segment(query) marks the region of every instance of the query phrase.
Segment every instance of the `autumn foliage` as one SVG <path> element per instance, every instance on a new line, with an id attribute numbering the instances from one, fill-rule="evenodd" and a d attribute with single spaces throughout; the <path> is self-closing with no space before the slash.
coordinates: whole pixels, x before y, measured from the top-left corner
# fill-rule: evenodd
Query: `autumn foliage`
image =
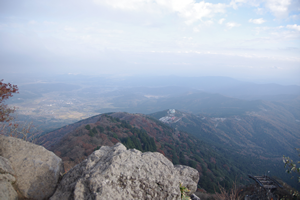
<path id="1" fill-rule="evenodd" d="M 11 94 L 15 93 L 18 93 L 18 89 L 17 85 L 13 85 L 9 83 L 3 83 L 3 79 L 1 80 L 0 81 L 0 122 L 7 122 L 13 119 L 12 118 L 12 117 L 9 115 L 15 111 L 15 109 L 14 108 L 10 108 L 6 105 L 3 102 L 8 99 L 8 98 L 14 96 Z"/>

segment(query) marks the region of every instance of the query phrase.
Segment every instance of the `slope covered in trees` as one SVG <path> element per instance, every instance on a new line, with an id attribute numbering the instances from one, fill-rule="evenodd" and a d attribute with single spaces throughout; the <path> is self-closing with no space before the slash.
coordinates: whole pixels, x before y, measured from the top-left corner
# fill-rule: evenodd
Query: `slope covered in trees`
<path id="1" fill-rule="evenodd" d="M 241 183 L 248 183 L 248 179 L 246 175 L 233 161 L 229 159 L 225 152 L 220 149 L 216 146 L 209 145 L 204 142 L 185 132 L 179 131 L 151 117 L 140 114 L 116 113 L 97 115 L 93 120 L 97 119 L 96 122 L 84 123 L 85 120 L 81 121 L 81 125 L 72 129 L 55 143 L 47 147 L 63 159 L 66 170 L 68 170 L 72 167 L 80 162 L 95 150 L 104 145 L 111 146 L 118 142 L 122 142 L 128 148 L 135 148 L 144 151 L 156 151 L 163 154 L 175 164 L 179 164 L 188 165 L 198 170 L 200 174 L 200 179 L 198 187 L 212 193 L 218 188 L 219 183 L 227 188 L 231 187 L 234 181 Z M 57 132 L 63 133 L 59 130 L 43 135 L 40 141 L 51 140 L 50 136 Z"/>
<path id="2" fill-rule="evenodd" d="M 197 138 L 202 140 L 210 144 L 217 146 L 228 154 L 228 157 L 236 163 L 236 166 L 246 173 L 261 175 L 270 172 L 269 176 L 277 176 L 295 187 L 300 187 L 295 179 L 291 179 L 285 172 L 284 166 L 282 160 L 282 155 L 290 155 L 294 158 L 297 158 L 295 148 L 299 147 L 300 141 L 300 134 L 299 136 L 300 124 L 295 119 L 293 115 L 281 106 L 269 102 L 268 104 L 265 103 L 263 108 L 259 111 L 255 112 L 249 112 L 242 115 L 229 116 L 221 118 L 218 118 L 202 114 L 194 115 L 190 113 L 182 112 L 177 110 L 172 114 L 167 110 L 152 114 L 150 115 L 163 121 L 174 128 L 179 130 L 188 132 Z"/>

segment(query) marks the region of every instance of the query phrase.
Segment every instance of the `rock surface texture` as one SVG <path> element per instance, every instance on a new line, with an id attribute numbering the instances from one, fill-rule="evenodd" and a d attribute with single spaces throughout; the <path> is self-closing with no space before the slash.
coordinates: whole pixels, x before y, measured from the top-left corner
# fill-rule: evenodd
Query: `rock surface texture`
<path id="1" fill-rule="evenodd" d="M 53 193 L 56 187 L 58 180 L 60 176 L 63 172 L 63 167 L 61 159 L 51 152 L 45 149 L 44 147 L 33 144 L 17 138 L 1 136 L 0 134 L 0 155 L 10 161 L 10 167 L 14 170 L 14 174 L 16 178 L 15 183 L 16 188 L 19 192 L 21 196 L 20 198 L 26 198 L 40 200 L 49 198 Z M 5 175 L 12 175 L 10 172 Z"/>
<path id="2" fill-rule="evenodd" d="M 7 159 L 3 157 L 0 156 L 0 199 L 3 200 L 16 200 L 18 199 L 18 195 L 16 191 L 14 189 L 12 185 L 15 181 L 14 173 L 15 175 L 15 173 L 13 169 L 12 170 L 11 162 Z"/>
<path id="3" fill-rule="evenodd" d="M 191 200 L 201 200 L 199 197 L 194 194 L 193 193 L 190 197 Z"/>
<path id="4" fill-rule="evenodd" d="M 180 183 L 189 189 L 191 193 L 195 192 L 199 178 L 198 170 L 185 166 L 178 166 L 174 167 L 170 161 L 160 153 L 153 153 L 149 152 L 143 153 L 137 150 L 127 150 L 125 146 L 119 143 L 112 147 L 104 146 L 94 152 L 85 160 L 81 163 L 77 165 L 66 174 L 60 182 L 56 191 L 50 200 L 89 199 L 105 200 L 110 199 L 118 200 L 125 199 L 147 199 L 151 200 L 158 199 L 181 199 Z"/>

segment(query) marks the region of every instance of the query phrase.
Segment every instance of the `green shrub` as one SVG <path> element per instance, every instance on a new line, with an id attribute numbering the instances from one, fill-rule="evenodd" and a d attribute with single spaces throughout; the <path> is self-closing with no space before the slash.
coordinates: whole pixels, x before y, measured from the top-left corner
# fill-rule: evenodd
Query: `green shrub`
<path id="1" fill-rule="evenodd" d="M 103 133 L 105 129 L 101 126 L 97 126 L 97 127 L 101 134 L 102 133 Z"/>
<path id="2" fill-rule="evenodd" d="M 100 149 L 101 147 L 102 146 L 98 146 L 93 150 L 95 151 Z"/>
<path id="3" fill-rule="evenodd" d="M 118 137 L 116 133 L 113 133 L 113 137 L 116 139 L 118 139 Z"/>
<path id="4" fill-rule="evenodd" d="M 84 127 L 88 130 L 90 130 L 90 128 L 91 128 L 89 124 Z"/>
<path id="5" fill-rule="evenodd" d="M 184 186 L 180 183 L 180 187 L 181 197 L 182 200 L 190 200 L 189 196 L 186 195 L 187 192 L 190 192 L 190 190 L 189 190 Z"/>

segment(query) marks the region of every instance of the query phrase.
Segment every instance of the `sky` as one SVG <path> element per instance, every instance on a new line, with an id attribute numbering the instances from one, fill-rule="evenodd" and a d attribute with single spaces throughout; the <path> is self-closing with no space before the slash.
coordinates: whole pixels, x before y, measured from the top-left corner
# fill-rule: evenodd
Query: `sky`
<path id="1" fill-rule="evenodd" d="M 227 0 L 221 1 L 213 0 L 209 1 L 189 0 L 28 0 L 24 1 L 16 0 L 0 0 L 0 74 L 20 73 L 53 74 L 82 74 L 86 75 L 149 76 L 226 76 L 242 80 L 262 82 L 273 82 L 283 84 L 300 84 L 300 0 Z"/>

